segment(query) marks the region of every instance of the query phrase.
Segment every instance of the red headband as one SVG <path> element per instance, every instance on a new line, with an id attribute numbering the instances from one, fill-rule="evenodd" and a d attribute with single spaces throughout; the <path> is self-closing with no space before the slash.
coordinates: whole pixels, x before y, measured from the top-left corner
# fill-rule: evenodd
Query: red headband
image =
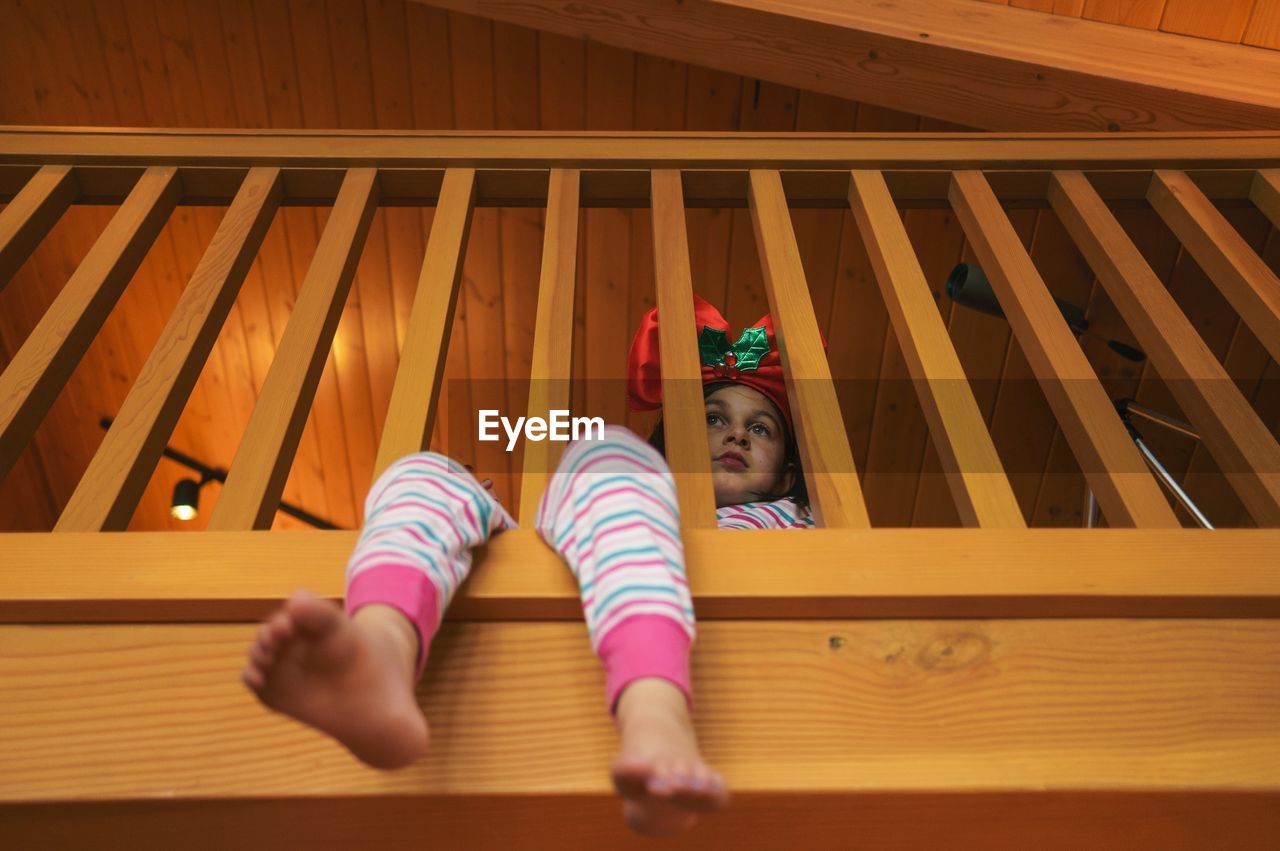
<path id="1" fill-rule="evenodd" d="M 711 304 L 695 294 L 693 298 L 697 338 L 703 384 L 728 381 L 742 384 L 760 392 L 775 404 L 785 419 L 789 431 L 793 429 L 782 366 L 771 317 L 767 315 L 740 334 L 736 343 L 730 343 L 727 322 Z M 631 409 L 639 411 L 658 409 L 662 402 L 657 307 L 645 314 L 635 335 L 628 358 L 628 396 Z"/>

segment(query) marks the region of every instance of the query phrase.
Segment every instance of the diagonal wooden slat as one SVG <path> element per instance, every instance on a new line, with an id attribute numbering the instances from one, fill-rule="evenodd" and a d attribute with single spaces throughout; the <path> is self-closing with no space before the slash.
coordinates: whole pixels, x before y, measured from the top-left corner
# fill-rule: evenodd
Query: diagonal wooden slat
<path id="1" fill-rule="evenodd" d="M 1280 58 L 1273 53 L 1194 37 L 1010 8 L 1005 0 L 981 4 L 966 0 L 753 0 L 596 0 L 588 4 L 549 0 L 417 0 L 454 11 L 613 46 L 843 98 L 991 130 L 1048 131 L 1274 127 L 1280 111 L 1280 96 L 1266 80 L 1280 77 Z M 1118 4 L 1160 9 L 1165 0 Z"/>
<path id="2" fill-rule="evenodd" d="M 1225 218 L 1185 172 L 1171 170 L 1155 170 L 1149 186 L 1147 199 L 1275 360 L 1280 361 L 1280 279 Z"/>
<path id="3" fill-rule="evenodd" d="M 281 193 L 280 169 L 271 167 L 251 169 L 224 217 L 105 438 L 55 526 L 55 532 L 124 530 L 206 361 L 279 204 Z"/>
<path id="4" fill-rule="evenodd" d="M 353 168 L 346 173 L 288 323 L 207 528 L 224 531 L 267 528 L 276 510 L 353 277 L 359 256 L 378 199 L 377 170 L 373 168 Z"/>
<path id="5" fill-rule="evenodd" d="M 1021 528 L 1026 523 L 958 357 L 934 301 L 918 259 L 881 172 L 852 171 L 849 192 L 849 201 L 910 373 L 959 514 L 964 525 L 992 528 Z"/>
<path id="6" fill-rule="evenodd" d="M 375 479 L 397 458 L 423 449 L 430 440 L 439 407 L 439 397 L 463 267 L 462 258 L 468 236 L 475 185 L 475 169 L 457 168 L 446 171 L 434 214 L 402 349 L 373 473 Z"/>
<path id="7" fill-rule="evenodd" d="M 1280 228 L 1280 169 L 1266 169 L 1258 171 L 1251 186 L 1250 197 L 1253 202 L 1270 220 L 1275 228 Z"/>
<path id="8" fill-rule="evenodd" d="M 78 191 L 72 168 L 66 165 L 44 165 L 0 212 L 0 290 L 1 292 L 17 270 L 74 200 Z"/>
<path id="9" fill-rule="evenodd" d="M 1039 273 L 981 171 L 958 171 L 953 174 L 950 196 L 955 211 L 1048 401 L 1111 526 L 1167 527 L 1180 525 L 1125 429 L 1092 368 L 1063 319 Z"/>
<path id="10" fill-rule="evenodd" d="M 572 371 L 575 291 L 579 229 L 579 210 L 580 176 L 577 170 L 551 169 L 531 366 L 527 417 L 547 418 L 552 410 L 569 410 Z M 564 445 L 547 440 L 525 441 L 518 521 L 532 527 L 540 499 Z"/>
<path id="11" fill-rule="evenodd" d="M 756 242 L 786 379 L 786 383 L 809 494 L 818 525 L 831 528 L 864 527 L 870 523 L 813 308 L 780 176 L 777 171 L 754 169 L 749 172 L 749 199 Z"/>
<path id="12" fill-rule="evenodd" d="M 1094 270 L 1115 305 L 1198 433 L 1258 525 L 1280 526 L 1280 447 L 1116 220 L 1082 172 L 1054 172 L 1049 190 L 1049 201 Z"/>
<path id="13" fill-rule="evenodd" d="M 690 528 L 713 528 L 717 526 L 715 501 L 706 436 L 706 410 L 702 389 L 700 361 L 697 348 L 688 236 L 680 171 L 660 168 L 650 173 L 655 282 L 659 321 L 659 343 L 663 401 L 664 448 L 676 485 L 682 527 Z"/>
<path id="14" fill-rule="evenodd" d="M 0 377 L 0 479 L 4 478 L 105 321 L 180 197 L 181 189 L 177 167 L 165 166 L 148 168 Z"/>

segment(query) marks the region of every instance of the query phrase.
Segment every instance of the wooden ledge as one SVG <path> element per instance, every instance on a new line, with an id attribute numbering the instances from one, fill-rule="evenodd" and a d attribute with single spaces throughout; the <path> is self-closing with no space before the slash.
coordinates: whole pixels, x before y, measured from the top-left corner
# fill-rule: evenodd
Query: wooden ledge
<path id="1" fill-rule="evenodd" d="M 327 132 L 24 127 L 0 125 L 0 163 L 27 164 L 332 167 L 619 168 L 792 168 L 889 169 L 906 167 L 956 169 L 991 167 L 1080 169 L 1101 168 L 1280 168 L 1280 133 L 1273 131 L 1136 133 L 1001 133 L 830 133 L 416 132 L 369 131 Z"/>
<path id="2" fill-rule="evenodd" d="M 810 794 L 1107 792 L 1280 793 L 1280 742 L 1274 727 L 1280 708 L 1280 622 L 1259 620 L 945 620 L 720 621 L 700 623 L 693 653 L 696 723 L 703 751 L 740 794 Z M 436 638 L 418 696 L 433 733 L 426 757 L 402 771 L 386 773 L 364 767 L 331 739 L 262 708 L 239 680 L 255 625 L 0 626 L 0 802 L 367 796 L 576 795 L 612 797 L 607 769 L 617 744 L 605 703 L 603 676 L 581 623 L 449 623 Z"/>
<path id="3" fill-rule="evenodd" d="M 1280 571 L 1274 570 L 1280 530 L 1254 529 L 1224 530 L 1042 529 L 1020 530 L 920 529 L 820 530 L 800 531 L 685 530 L 684 537 L 691 586 L 700 618 L 1131 617 L 1280 617 Z M 0 534 L 0 622 L 243 621 L 260 619 L 294 588 L 306 587 L 332 599 L 342 597 L 344 569 L 356 532 L 309 532 Z M 578 593 L 568 570 L 533 530 L 517 529 L 499 535 L 477 553 L 475 572 L 448 612 L 452 620 L 581 619 Z"/>

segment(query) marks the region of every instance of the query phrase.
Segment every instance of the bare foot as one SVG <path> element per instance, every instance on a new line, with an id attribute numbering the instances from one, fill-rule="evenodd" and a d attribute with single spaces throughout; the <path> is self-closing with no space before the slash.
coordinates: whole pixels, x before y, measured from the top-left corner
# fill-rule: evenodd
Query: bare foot
<path id="1" fill-rule="evenodd" d="M 700 755 L 685 696 L 674 684 L 660 678 L 643 678 L 630 684 L 619 699 L 617 717 L 621 746 L 611 770 L 614 785 L 624 800 L 624 815 L 629 826 L 640 833 L 652 836 L 672 835 L 688 829 L 696 823 L 698 813 L 717 811 L 728 802 L 728 792 L 722 776 L 710 768 Z"/>
<path id="2" fill-rule="evenodd" d="M 396 611 L 384 606 L 366 606 L 352 619 L 330 601 L 299 590 L 261 625 L 241 678 L 263 704 L 333 736 L 361 760 L 379 769 L 406 767 L 426 750 L 428 728 L 414 695 L 413 676 L 418 640 L 411 624 Z"/>

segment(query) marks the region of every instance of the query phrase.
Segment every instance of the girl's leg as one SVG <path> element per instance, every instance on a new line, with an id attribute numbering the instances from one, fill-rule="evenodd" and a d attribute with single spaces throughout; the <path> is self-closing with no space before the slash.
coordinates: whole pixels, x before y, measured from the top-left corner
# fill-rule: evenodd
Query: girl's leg
<path id="1" fill-rule="evenodd" d="M 614 767 L 614 782 L 628 802 L 628 819 L 636 829 L 649 833 L 670 833 L 690 826 L 694 812 L 715 809 L 726 800 L 722 779 L 701 759 L 689 713 L 692 702 L 688 662 L 695 623 L 686 580 L 674 483 L 664 458 L 627 428 L 606 425 L 604 441 L 576 441 L 567 448 L 539 506 L 536 527 L 540 536 L 563 556 L 579 583 L 591 644 L 605 665 L 607 705 L 616 717 L 623 743 Z"/>
<path id="2" fill-rule="evenodd" d="M 441 454 L 427 452 L 410 455 L 392 464 L 373 486 L 366 502 L 365 525 L 347 568 L 346 611 L 309 593 L 297 593 L 261 626 L 242 678 L 264 704 L 332 735 L 364 761 L 380 768 L 395 768 L 412 763 L 427 745 L 427 728 L 416 701 L 414 686 L 425 665 L 430 641 L 454 592 L 470 569 L 472 547 L 487 540 L 492 533 L 515 525 L 509 515 L 462 466 Z"/>

